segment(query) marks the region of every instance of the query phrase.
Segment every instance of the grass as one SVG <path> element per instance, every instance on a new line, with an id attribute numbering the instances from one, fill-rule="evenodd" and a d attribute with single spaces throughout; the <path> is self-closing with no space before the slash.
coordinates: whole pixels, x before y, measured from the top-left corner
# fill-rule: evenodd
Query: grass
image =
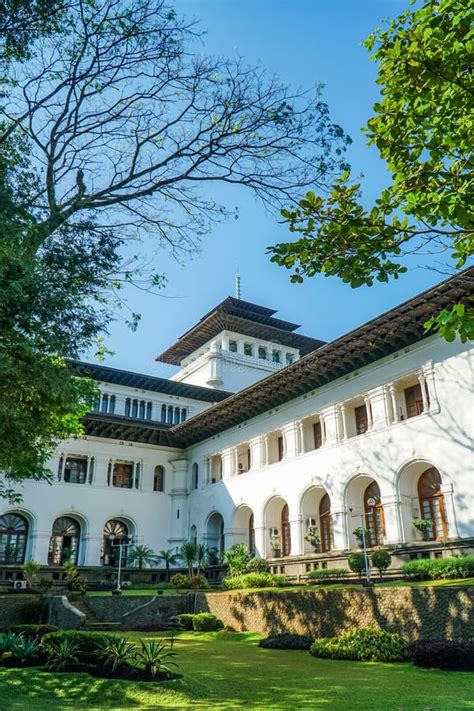
<path id="1" fill-rule="evenodd" d="M 373 578 L 376 588 L 381 587 L 420 587 L 474 586 L 474 578 L 451 580 L 410 581 L 401 581 L 377 582 L 377 576 L 373 573 Z M 317 589 L 360 589 L 359 584 L 355 583 L 315 583 L 307 585 L 301 584 L 290 586 L 286 586 L 279 588 L 258 588 L 253 589 L 247 588 L 244 590 L 256 590 L 278 592 L 285 592 L 298 590 Z M 122 590 L 122 595 L 127 596 L 152 596 L 156 594 L 156 589 L 152 588 L 131 588 Z M 87 593 L 87 596 L 94 597 L 112 596 L 110 591 L 92 591 Z M 162 590 L 162 595 L 176 595 L 176 590 Z M 222 592 L 222 590 L 211 589 L 205 592 Z M 179 594 L 185 594 L 191 591 L 183 591 Z M 243 592 L 238 590 L 236 591 L 225 591 L 228 592 Z"/>
<path id="2" fill-rule="evenodd" d="M 112 709 L 116 711 L 123 709 L 198 708 L 236 709 L 242 706 L 255 710 L 308 708 L 335 711 L 354 709 L 413 711 L 461 711 L 474 708 L 472 697 L 472 676 L 465 672 L 445 672 L 418 669 L 409 664 L 387 664 L 361 663 L 314 659 L 308 652 L 268 650 L 260 649 L 257 644 L 259 636 L 251 633 L 179 633 L 175 642 L 182 679 L 160 684 L 95 679 L 85 674 L 53 674 L 34 670 L 0 669 L 0 710 L 5 711 L 59 711 Z M 137 633 L 127 633 L 131 639 L 155 638 L 163 635 Z"/>

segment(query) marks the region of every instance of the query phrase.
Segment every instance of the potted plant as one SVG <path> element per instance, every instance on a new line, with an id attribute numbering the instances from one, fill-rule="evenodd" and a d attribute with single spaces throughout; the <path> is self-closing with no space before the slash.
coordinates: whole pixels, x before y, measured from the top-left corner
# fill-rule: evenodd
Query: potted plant
<path id="1" fill-rule="evenodd" d="M 427 541 L 431 539 L 432 535 L 433 523 L 427 519 L 420 518 L 412 520 L 412 524 L 417 531 L 421 533 L 423 540 Z"/>
<path id="2" fill-rule="evenodd" d="M 273 536 L 270 541 L 270 545 L 272 549 L 273 555 L 274 558 L 278 558 L 281 557 L 281 541 L 279 536 Z"/>
<path id="3" fill-rule="evenodd" d="M 358 541 L 359 542 L 359 546 L 362 547 L 363 546 L 364 538 L 365 538 L 366 547 L 368 544 L 368 538 L 369 530 L 360 526 L 355 529 L 354 528 L 353 534 Z"/>
<path id="4" fill-rule="evenodd" d="M 309 526 L 304 536 L 305 540 L 309 542 L 313 547 L 316 553 L 320 553 L 321 545 L 320 536 L 317 527 L 313 526 Z"/>

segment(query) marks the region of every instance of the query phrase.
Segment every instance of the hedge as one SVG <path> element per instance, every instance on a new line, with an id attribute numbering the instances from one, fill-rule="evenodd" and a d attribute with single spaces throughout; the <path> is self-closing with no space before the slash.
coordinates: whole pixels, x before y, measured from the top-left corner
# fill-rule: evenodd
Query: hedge
<path id="1" fill-rule="evenodd" d="M 428 640 L 419 640 L 411 645 L 410 651 L 413 662 L 416 666 L 427 668 L 435 668 L 445 670 L 453 670 L 474 671 L 474 640 L 463 641 L 457 640 Z"/>
<path id="2" fill-rule="evenodd" d="M 193 620 L 195 616 L 194 614 L 186 613 L 176 615 L 176 618 L 180 624 L 183 629 L 187 631 L 193 630 Z"/>
<path id="3" fill-rule="evenodd" d="M 406 579 L 416 580 L 455 579 L 474 577 L 474 555 L 467 555 L 465 556 L 444 558 L 422 559 L 413 560 L 406 563 L 402 566 L 402 571 Z"/>
<path id="4" fill-rule="evenodd" d="M 223 627 L 222 622 L 214 615 L 210 613 L 200 613 L 194 615 L 192 621 L 193 629 L 198 632 L 215 631 Z"/>
<path id="5" fill-rule="evenodd" d="M 309 652 L 316 657 L 362 661 L 390 662 L 402 661 L 408 658 L 408 646 L 404 639 L 397 633 L 391 633 L 375 628 L 363 628 L 345 633 L 338 637 L 316 639 Z"/>
<path id="6" fill-rule="evenodd" d="M 313 642 L 313 638 L 307 635 L 303 635 L 288 633 L 281 633 L 283 634 L 274 635 L 260 641 L 259 646 L 263 648 L 274 649 L 287 649 L 309 650 Z"/>
<path id="7" fill-rule="evenodd" d="M 284 575 L 277 575 L 270 573 L 248 573 L 248 574 L 232 577 L 227 577 L 222 580 L 222 584 L 225 589 L 230 590 L 252 588 L 282 587 L 288 584 L 288 578 Z"/>
<path id="8" fill-rule="evenodd" d="M 330 579 L 342 579 L 346 574 L 348 570 L 341 568 L 328 568 L 324 569 L 313 570 L 309 573 L 307 577 L 311 582 L 320 583 L 325 582 Z"/>

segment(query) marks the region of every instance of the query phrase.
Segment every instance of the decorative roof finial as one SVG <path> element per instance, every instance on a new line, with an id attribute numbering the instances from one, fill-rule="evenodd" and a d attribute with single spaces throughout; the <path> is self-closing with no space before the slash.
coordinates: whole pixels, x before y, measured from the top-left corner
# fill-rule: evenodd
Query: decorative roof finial
<path id="1" fill-rule="evenodd" d="M 241 280 L 239 274 L 237 270 L 235 281 L 235 297 L 238 299 L 242 298 L 241 297 Z"/>

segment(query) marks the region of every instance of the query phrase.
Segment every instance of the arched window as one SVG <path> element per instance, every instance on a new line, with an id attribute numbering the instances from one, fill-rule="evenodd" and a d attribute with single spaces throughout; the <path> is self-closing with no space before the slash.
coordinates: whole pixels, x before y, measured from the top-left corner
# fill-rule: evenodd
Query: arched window
<path id="1" fill-rule="evenodd" d="M 104 565 L 112 565 L 117 566 L 119 561 L 119 556 L 122 555 L 122 565 L 126 564 L 128 546 L 124 545 L 129 542 L 129 530 L 127 525 L 122 521 L 115 519 L 111 519 L 105 524 L 103 534 L 103 544 L 102 561 Z"/>
<path id="2" fill-rule="evenodd" d="M 383 544 L 383 538 L 385 534 L 385 526 L 383 506 L 381 502 L 380 490 L 377 482 L 374 481 L 369 484 L 364 493 L 364 508 L 367 533 L 367 546 L 371 547 Z"/>
<path id="3" fill-rule="evenodd" d="M 48 565 L 61 565 L 67 561 L 71 561 L 76 564 L 78 558 L 80 535 L 80 524 L 74 518 L 67 516 L 63 516 L 56 519 L 53 525 L 49 546 L 48 559 Z"/>
<path id="4" fill-rule="evenodd" d="M 331 512 L 331 502 L 328 494 L 324 494 L 320 501 L 319 510 L 320 531 L 321 549 L 322 552 L 326 552 L 331 550 L 333 545 L 332 517 Z"/>
<path id="5" fill-rule="evenodd" d="M 290 555 L 291 547 L 291 535 L 289 519 L 289 511 L 288 506 L 286 503 L 283 507 L 281 514 L 282 550 L 282 555 L 286 556 Z"/>
<path id="6" fill-rule="evenodd" d="M 130 417 L 131 413 L 131 402 L 130 398 L 127 398 L 125 402 L 125 415 L 126 417 Z"/>
<path id="7" fill-rule="evenodd" d="M 248 527 L 248 545 L 251 556 L 254 557 L 255 555 L 255 541 L 254 518 L 253 511 L 249 516 Z"/>
<path id="8" fill-rule="evenodd" d="M 154 474 L 154 479 L 153 490 L 159 492 L 164 492 L 164 483 L 165 471 L 163 466 L 159 465 L 155 467 Z"/>
<path id="9" fill-rule="evenodd" d="M 0 516 L 0 561 L 5 564 L 20 564 L 24 563 L 28 531 L 28 522 L 23 516 L 12 513 L 8 513 Z"/>
<path id="10" fill-rule="evenodd" d="M 198 464 L 194 462 L 192 469 L 192 489 L 198 489 L 199 480 L 198 475 Z"/>
<path id="11" fill-rule="evenodd" d="M 441 491 L 441 476 L 436 468 L 432 467 L 423 472 L 418 481 L 418 493 L 420 505 L 420 512 L 422 518 L 431 522 L 432 526 L 429 530 L 431 535 L 430 540 L 441 540 L 447 537 L 447 526 L 444 502 L 444 497 Z"/>

